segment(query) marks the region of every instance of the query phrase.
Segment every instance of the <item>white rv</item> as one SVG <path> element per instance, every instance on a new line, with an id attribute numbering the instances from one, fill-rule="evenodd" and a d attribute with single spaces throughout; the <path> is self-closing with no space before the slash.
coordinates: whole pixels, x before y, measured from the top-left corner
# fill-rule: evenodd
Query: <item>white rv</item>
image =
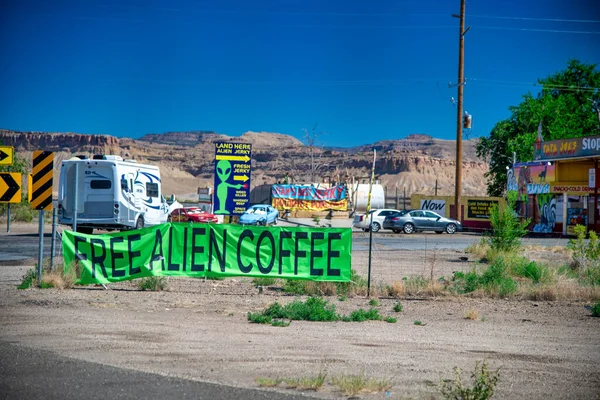
<path id="1" fill-rule="evenodd" d="M 170 212 L 181 205 L 175 202 L 169 206 L 161 192 L 161 181 L 159 168 L 155 166 L 140 164 L 133 160 L 123 160 L 120 156 L 108 155 L 94 155 L 92 159 L 82 156 L 63 161 L 61 165 L 58 193 L 58 216 L 60 225 L 76 225 L 76 231 L 83 233 L 92 233 L 94 228 L 113 230 L 140 229 L 146 226 L 155 225 L 167 222 L 170 218 Z M 76 221 L 72 220 L 76 211 Z"/>

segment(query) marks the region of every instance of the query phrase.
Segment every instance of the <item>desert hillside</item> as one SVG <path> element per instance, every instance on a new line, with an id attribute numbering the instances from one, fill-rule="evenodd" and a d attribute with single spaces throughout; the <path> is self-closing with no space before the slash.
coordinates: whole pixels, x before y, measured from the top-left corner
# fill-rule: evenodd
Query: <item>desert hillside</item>
<path id="1" fill-rule="evenodd" d="M 108 135 L 88 135 L 73 133 L 27 132 L 0 130 L 0 143 L 14 147 L 17 154 L 31 161 L 31 152 L 35 150 L 55 151 L 55 176 L 57 180 L 61 161 L 78 154 L 113 154 L 160 166 L 163 179 L 163 190 L 165 194 L 175 194 L 178 198 L 194 199 L 198 187 L 213 186 L 214 158 L 214 141 L 238 141 L 252 144 L 252 186 L 281 182 L 287 173 L 295 183 L 322 182 L 367 182 L 371 168 L 373 149 L 377 149 L 376 174 L 379 180 L 391 194 L 398 188 L 399 193 L 420 193 L 433 194 L 437 180 L 438 195 L 454 195 L 455 153 L 455 141 L 437 139 L 421 134 L 415 134 L 399 140 L 387 140 L 351 148 L 331 148 L 316 146 L 311 148 L 292 136 L 278 133 L 258 132 L 246 132 L 238 138 L 207 131 L 173 132 L 145 135 L 139 139 L 119 138 Z M 489 166 L 475 156 L 475 140 L 464 140 L 463 145 L 463 177 L 462 186 L 464 195 L 485 195 L 485 175 Z"/>

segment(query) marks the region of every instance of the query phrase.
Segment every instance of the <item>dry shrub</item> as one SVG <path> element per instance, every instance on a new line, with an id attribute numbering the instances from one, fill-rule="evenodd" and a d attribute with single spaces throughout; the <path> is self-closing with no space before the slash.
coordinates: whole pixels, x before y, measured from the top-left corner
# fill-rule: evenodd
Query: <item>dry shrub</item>
<path id="1" fill-rule="evenodd" d="M 327 296 L 333 296 L 337 294 L 337 287 L 335 283 L 333 282 L 318 282 L 318 287 L 322 295 Z"/>
<path id="2" fill-rule="evenodd" d="M 555 286 L 557 296 L 557 300 L 572 300 L 593 301 L 600 300 L 600 286 L 581 286 L 576 279 L 559 276 Z"/>
<path id="3" fill-rule="evenodd" d="M 388 295 L 393 297 L 396 298 L 401 298 L 405 293 L 405 286 L 403 282 L 401 281 L 394 280 L 390 286 L 388 288 Z"/>
<path id="4" fill-rule="evenodd" d="M 479 312 L 477 309 L 473 308 L 468 310 L 465 312 L 465 319 L 474 320 L 478 320 L 480 316 Z"/>
<path id="5" fill-rule="evenodd" d="M 393 281 L 391 285 L 385 287 L 384 291 L 382 287 L 382 293 L 384 293 L 395 298 L 399 298 L 403 296 L 431 296 L 433 297 L 443 295 L 448 295 L 446 288 L 444 283 L 437 280 L 430 280 L 426 279 L 421 276 L 410 276 L 412 277 L 405 278 L 401 281 Z"/>
<path id="6" fill-rule="evenodd" d="M 361 296 L 366 296 L 367 294 L 367 287 L 357 286 L 351 286 L 348 292 L 348 296 L 350 297 Z"/>
<path id="7" fill-rule="evenodd" d="M 542 285 L 540 286 L 536 285 L 527 287 L 523 285 L 520 289 L 520 293 L 522 297 L 528 300 L 537 301 L 554 301 L 558 299 L 557 285 Z"/>
<path id="8" fill-rule="evenodd" d="M 486 240 L 482 239 L 479 243 L 475 243 L 470 245 L 466 248 L 465 247 L 465 252 L 468 253 L 472 254 L 476 257 L 480 259 L 485 258 L 486 254 L 490 247 Z"/>
<path id="9" fill-rule="evenodd" d="M 42 283 L 49 287 L 53 287 L 59 289 L 65 289 L 73 287 L 75 283 L 76 279 L 75 274 L 71 272 L 64 273 L 61 267 L 52 271 L 47 271 L 43 273 L 42 278 Z"/>

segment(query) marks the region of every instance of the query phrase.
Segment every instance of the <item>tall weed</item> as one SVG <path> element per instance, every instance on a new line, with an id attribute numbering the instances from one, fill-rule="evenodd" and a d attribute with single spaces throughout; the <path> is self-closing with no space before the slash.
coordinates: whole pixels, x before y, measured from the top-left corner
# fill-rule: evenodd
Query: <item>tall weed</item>
<path id="1" fill-rule="evenodd" d="M 517 249 L 521 246 L 521 238 L 525 236 L 528 232 L 527 228 L 531 220 L 528 219 L 520 221 L 514 210 L 516 199 L 509 195 L 507 206 L 501 210 L 496 206 L 492 207 L 490 211 L 490 222 L 492 230 L 488 240 L 489 245 L 493 249 L 504 251 L 513 251 Z"/>

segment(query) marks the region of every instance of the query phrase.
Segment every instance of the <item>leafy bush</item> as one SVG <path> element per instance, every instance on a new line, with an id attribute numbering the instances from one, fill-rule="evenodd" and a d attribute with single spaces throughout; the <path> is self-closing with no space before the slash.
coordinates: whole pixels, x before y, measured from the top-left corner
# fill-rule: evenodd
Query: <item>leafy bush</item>
<path id="1" fill-rule="evenodd" d="M 154 291 L 160 291 L 165 290 L 167 286 L 167 282 L 165 278 L 161 276 L 149 276 L 151 277 L 142 278 L 138 284 L 138 288 L 143 291 L 147 290 Z"/>
<path id="2" fill-rule="evenodd" d="M 286 318 L 293 320 L 322 321 L 336 321 L 340 318 L 336 312 L 334 305 L 330 304 L 324 299 L 316 297 L 309 297 L 304 304 L 300 301 L 294 301 L 284 307 Z"/>
<path id="3" fill-rule="evenodd" d="M 547 267 L 538 263 L 524 259 L 524 262 L 520 263 L 516 265 L 512 268 L 512 273 L 517 276 L 520 276 L 531 279 L 533 283 L 538 284 L 547 281 L 549 276 L 549 272 Z"/>
<path id="4" fill-rule="evenodd" d="M 261 313 L 257 312 L 257 313 L 248 312 L 248 316 L 247 314 L 248 319 L 251 323 L 264 324 L 270 324 L 273 320 L 274 319 L 270 316 L 265 314 L 266 313 Z"/>
<path id="5" fill-rule="evenodd" d="M 587 268 L 581 272 L 580 280 L 582 284 L 594 286 L 600 286 L 600 265 L 595 267 L 591 267 Z"/>
<path id="6" fill-rule="evenodd" d="M 589 231 L 589 240 L 586 240 L 586 227 L 582 225 L 576 225 L 574 231 L 576 235 L 576 239 L 570 239 L 567 247 L 573 251 L 573 267 L 576 269 L 581 269 L 591 267 L 600 267 L 600 241 L 597 235 L 594 231 Z"/>
<path id="7" fill-rule="evenodd" d="M 403 310 L 403 305 L 399 302 L 398 302 L 394 305 L 393 310 L 396 312 L 402 312 Z"/>
<path id="8" fill-rule="evenodd" d="M 521 245 L 520 239 L 528 233 L 527 227 L 530 223 L 530 219 L 521 221 L 513 210 L 515 205 L 515 199 L 509 196 L 507 205 L 501 212 L 497 206 L 493 206 L 490 211 L 490 223 L 492 227 L 491 233 L 488 239 L 488 243 L 492 249 L 509 252 L 518 249 Z"/>
<path id="9" fill-rule="evenodd" d="M 30 288 L 33 285 L 37 282 L 37 274 L 36 270 L 32 268 L 33 269 L 30 269 L 23 275 L 21 284 L 16 288 L 21 290 Z"/>
<path id="10" fill-rule="evenodd" d="M 379 305 L 378 301 L 376 299 L 372 299 L 369 301 L 369 305 L 373 307 L 375 307 Z"/>
<path id="11" fill-rule="evenodd" d="M 590 310 L 593 317 L 600 317 L 600 302 L 598 302 L 591 306 Z"/>
<path id="12" fill-rule="evenodd" d="M 490 399 L 494 394 L 495 387 L 499 380 L 499 370 L 494 371 L 490 371 L 486 362 L 480 362 L 478 361 L 471 376 L 472 386 L 468 387 L 463 384 L 461 375 L 462 371 L 457 367 L 454 368 L 454 375 L 453 379 L 442 380 L 439 389 L 444 398 L 449 399 L 480 400 Z"/>
<path id="13" fill-rule="evenodd" d="M 390 323 L 395 323 L 397 322 L 397 318 L 391 317 L 389 316 L 385 318 L 384 321 Z"/>
<path id="14" fill-rule="evenodd" d="M 306 294 L 305 281 L 299 280 L 286 279 L 284 283 L 283 290 L 285 293 L 296 294 L 301 295 Z"/>
<path id="15" fill-rule="evenodd" d="M 316 297 L 311 297 L 304 302 L 296 300 L 290 303 L 285 306 L 281 306 L 278 302 L 274 302 L 261 313 L 248 313 L 248 321 L 255 323 L 261 323 L 266 324 L 278 319 L 300 320 L 315 321 L 336 321 L 340 319 L 339 315 L 335 312 L 335 306 L 320 298 Z"/>
<path id="16" fill-rule="evenodd" d="M 452 283 L 451 290 L 455 292 L 460 294 L 469 293 L 474 291 L 478 289 L 479 285 L 479 277 L 476 271 L 475 270 L 465 273 L 461 272 L 457 272 L 453 275 L 452 279 Z"/>
<path id="17" fill-rule="evenodd" d="M 376 309 L 371 309 L 368 311 L 361 309 L 353 311 L 349 316 L 343 318 L 343 322 L 363 322 L 369 320 L 382 320 L 382 317 Z"/>
<path id="18" fill-rule="evenodd" d="M 503 258 L 498 258 L 480 275 L 474 270 L 467 273 L 457 272 L 453 275 L 451 290 L 460 294 L 473 292 L 478 289 L 482 289 L 489 294 L 498 294 L 501 298 L 509 294 L 514 293 L 517 289 L 517 283 L 508 275 Z"/>

